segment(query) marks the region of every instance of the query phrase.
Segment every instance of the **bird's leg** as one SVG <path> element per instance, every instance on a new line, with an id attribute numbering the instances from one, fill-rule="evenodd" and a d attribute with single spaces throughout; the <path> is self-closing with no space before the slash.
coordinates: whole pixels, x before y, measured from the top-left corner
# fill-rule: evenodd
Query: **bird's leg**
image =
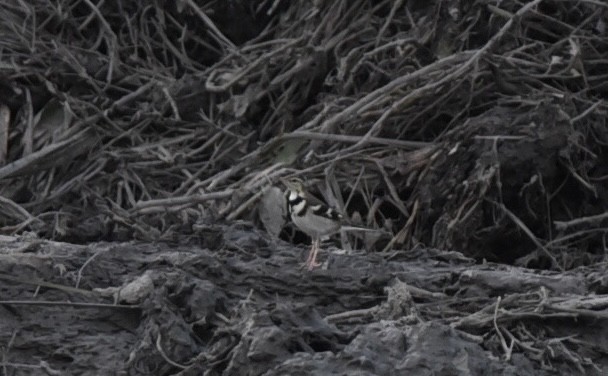
<path id="1" fill-rule="evenodd" d="M 301 265 L 302 268 L 306 267 L 306 268 L 310 269 L 310 264 L 313 257 L 315 247 L 314 238 L 311 247 L 311 248 L 309 251 L 306 262 Z"/>
<path id="2" fill-rule="evenodd" d="M 307 267 L 310 264 L 313 258 L 315 251 L 316 245 L 314 239 L 313 240 L 311 244 L 311 249 L 310 249 L 306 263 Z"/>
<path id="3" fill-rule="evenodd" d="M 320 248 L 320 238 L 319 240 L 318 238 L 313 240 L 313 251 L 309 257 L 310 260 L 306 263 L 308 263 L 308 270 L 312 270 L 316 267 L 320 266 L 321 264 L 316 262 L 316 257 L 318 252 Z"/>

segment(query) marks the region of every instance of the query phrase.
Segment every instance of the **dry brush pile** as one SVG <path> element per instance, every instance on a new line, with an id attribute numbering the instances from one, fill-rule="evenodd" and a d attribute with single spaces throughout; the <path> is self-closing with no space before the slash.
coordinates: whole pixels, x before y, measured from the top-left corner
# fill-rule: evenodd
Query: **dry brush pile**
<path id="1" fill-rule="evenodd" d="M 386 251 L 426 247 L 461 252 L 472 258 L 561 272 L 604 262 L 606 249 L 607 153 L 608 4 L 593 0 L 475 1 L 217 1 L 94 2 L 87 0 L 3 2 L 0 17 L 0 184 L 0 233 L 10 235 L 32 232 L 43 238 L 82 243 L 100 240 L 175 240 L 214 223 L 256 219 L 257 202 L 281 176 L 300 175 L 317 183 L 315 191 L 336 205 L 354 225 L 381 229 L 389 234 L 366 243 L 372 251 Z M 499 349 L 511 352 L 495 322 L 485 320 L 483 326 Z M 570 354 L 576 343 L 566 351 L 566 363 L 591 367 L 592 360 Z M 595 273 L 586 292 L 605 293 L 607 283 Z M 527 336 L 543 337 L 517 327 L 521 352 L 538 350 L 521 339 Z M 595 317 L 574 303 L 570 317 Z M 535 292 L 529 310 L 540 308 L 545 292 Z M 488 317 L 497 317 L 500 302 L 483 307 Z M 523 293 L 514 300 L 525 306 L 530 297 Z"/>

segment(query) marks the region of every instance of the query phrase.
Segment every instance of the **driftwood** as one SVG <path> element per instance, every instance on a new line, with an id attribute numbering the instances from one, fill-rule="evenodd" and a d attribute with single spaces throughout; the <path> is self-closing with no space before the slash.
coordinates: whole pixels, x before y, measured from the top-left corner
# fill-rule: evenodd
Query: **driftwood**
<path id="1" fill-rule="evenodd" d="M 371 375 L 385 375 L 395 371 L 416 374 L 482 374 L 489 369 L 494 374 L 538 375 L 543 374 L 599 371 L 608 347 L 593 340 L 608 318 L 603 272 L 604 265 L 564 273 L 531 271 L 523 268 L 493 264 L 477 265 L 460 255 L 428 249 L 370 254 L 323 251 L 324 267 L 309 273 L 299 268 L 306 251 L 279 241 L 274 241 L 245 223 L 208 227 L 204 237 L 217 239 L 214 249 L 200 247 L 196 238 L 181 244 L 105 243 L 77 245 L 27 238 L 0 238 L 0 313 L 3 368 L 11 374 L 41 373 L 60 374 L 102 373 L 208 375 L 239 375 L 330 374 L 331 370 L 349 373 L 364 371 Z"/>

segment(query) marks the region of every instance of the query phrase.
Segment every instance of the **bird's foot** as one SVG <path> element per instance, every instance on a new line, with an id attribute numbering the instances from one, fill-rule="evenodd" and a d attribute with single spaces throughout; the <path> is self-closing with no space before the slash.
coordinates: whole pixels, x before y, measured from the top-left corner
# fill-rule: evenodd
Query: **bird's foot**
<path id="1" fill-rule="evenodd" d="M 317 267 L 321 266 L 322 264 L 315 261 L 310 262 L 312 261 L 307 260 L 307 261 L 300 264 L 300 268 L 302 269 L 306 269 L 310 271 Z"/>

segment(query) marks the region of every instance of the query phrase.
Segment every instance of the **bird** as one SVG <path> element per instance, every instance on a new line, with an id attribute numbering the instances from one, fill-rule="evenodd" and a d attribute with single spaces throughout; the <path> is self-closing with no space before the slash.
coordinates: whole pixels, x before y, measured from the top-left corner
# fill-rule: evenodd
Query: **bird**
<path id="1" fill-rule="evenodd" d="M 325 204 L 308 193 L 304 187 L 304 183 L 301 179 L 297 178 L 284 179 L 280 179 L 287 188 L 285 195 L 287 199 L 287 206 L 290 217 L 295 226 L 312 238 L 312 246 L 307 259 L 303 266 L 310 271 L 321 265 L 316 260 L 320 247 L 321 238 L 335 233 L 339 231 L 341 227 L 342 215 L 336 210 Z"/>

